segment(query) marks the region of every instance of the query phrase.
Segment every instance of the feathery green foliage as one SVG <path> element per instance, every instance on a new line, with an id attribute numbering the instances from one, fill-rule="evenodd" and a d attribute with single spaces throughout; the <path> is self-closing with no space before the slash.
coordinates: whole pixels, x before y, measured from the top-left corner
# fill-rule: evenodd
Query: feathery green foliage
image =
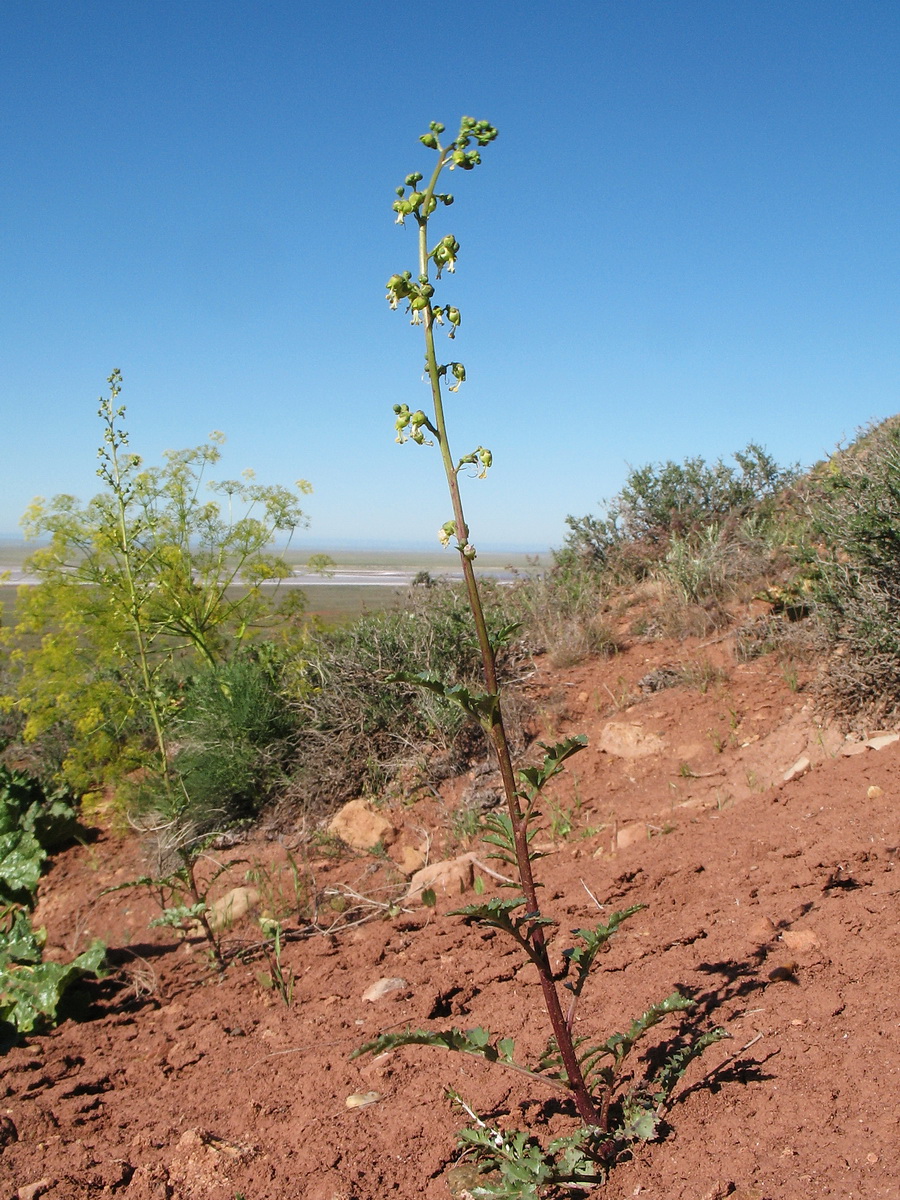
<path id="1" fill-rule="evenodd" d="M 99 409 L 103 433 L 97 473 L 106 488 L 84 506 L 68 494 L 34 502 L 22 520 L 27 538 L 49 539 L 34 552 L 28 566 L 40 579 L 39 585 L 20 589 L 16 627 L 7 635 L 16 676 L 14 703 L 25 716 L 25 738 L 34 739 L 63 723 L 70 744 L 61 775 L 81 791 L 147 762 L 147 750 L 160 771 L 166 771 L 166 729 L 179 704 L 179 677 L 193 663 L 215 667 L 272 618 L 272 604 L 261 592 L 261 583 L 286 578 L 291 568 L 271 548 L 275 536 L 287 536 L 306 521 L 295 494 L 285 487 L 258 485 L 248 472 L 241 480 L 209 481 L 207 475 L 220 459 L 221 434 L 193 449 L 168 452 L 162 467 L 148 467 L 130 451 L 123 406 L 116 404 L 123 384 L 120 371 L 114 371 Z M 309 484 L 298 482 L 300 493 L 309 491 Z"/>

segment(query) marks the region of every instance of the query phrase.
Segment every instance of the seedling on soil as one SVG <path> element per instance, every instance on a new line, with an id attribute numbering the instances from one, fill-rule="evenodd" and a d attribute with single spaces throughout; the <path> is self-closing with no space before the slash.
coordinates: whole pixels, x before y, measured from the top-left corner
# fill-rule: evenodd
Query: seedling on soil
<path id="1" fill-rule="evenodd" d="M 210 838 L 206 838 L 178 847 L 178 865 L 166 875 L 144 876 L 104 889 L 103 895 L 126 889 L 137 888 L 146 891 L 159 906 L 160 915 L 151 921 L 151 926 L 158 927 L 163 926 L 175 928 L 183 933 L 198 932 L 207 943 L 210 959 L 219 971 L 224 971 L 227 963 L 222 943 L 223 926 L 211 919 L 212 911 L 210 897 L 214 885 L 223 874 L 242 864 L 243 860 L 215 864 L 212 874 L 204 875 L 198 869 L 198 863 Z"/>
<path id="2" fill-rule="evenodd" d="M 726 1033 L 717 1027 L 691 1040 L 677 1038 L 649 1078 L 634 1082 L 627 1062 L 638 1042 L 668 1015 L 689 1012 L 694 1003 L 676 992 L 648 1009 L 625 1030 L 599 1041 L 573 1035 L 576 1008 L 597 956 L 622 923 L 644 907 L 640 904 L 608 915 L 605 923 L 572 931 L 574 943 L 563 951 L 563 969 L 553 972 L 547 942 L 558 922 L 541 910 L 533 867 L 540 854 L 531 846 L 542 792 L 587 741 L 579 736 L 544 746 L 540 763 L 515 769 L 505 728 L 496 662 L 498 652 L 514 637 L 517 626 L 488 629 L 474 567 L 476 553 L 464 515 L 459 476 L 473 473 L 484 479 L 493 461 L 490 450 L 481 445 L 456 460 L 451 452 L 446 421 L 444 389 L 455 394 L 466 380 L 466 367 L 459 361 L 439 363 L 435 342 L 435 326 L 443 326 L 454 340 L 463 320 L 454 304 L 436 302 L 434 281 L 454 271 L 460 247 L 452 233 L 433 240 L 428 226 L 434 213 L 454 203 L 452 194 L 437 191 L 444 170 L 470 171 L 481 163 L 481 152 L 498 134 L 488 122 L 464 117 L 457 136 L 446 145 L 440 142 L 446 127 L 435 122 L 419 140 L 438 157 L 427 184 L 419 171 L 407 175 L 393 204 L 398 223 L 415 222 L 418 244 L 417 268 L 390 276 L 386 297 L 394 310 L 402 303 L 425 336 L 425 372 L 431 394 L 431 412 L 395 404 L 397 442 L 437 447 L 444 467 L 452 514 L 439 531 L 440 542 L 456 546 L 484 668 L 483 692 L 422 675 L 396 674 L 394 680 L 416 684 L 460 705 L 481 726 L 496 753 L 507 809 L 486 816 L 484 840 L 514 879 L 512 896 L 467 905 L 455 912 L 468 924 L 498 929 L 511 939 L 536 968 L 551 1033 L 539 1061 L 528 1065 L 516 1057 L 515 1040 L 484 1029 L 413 1030 L 384 1034 L 356 1051 L 376 1053 L 411 1044 L 438 1047 L 484 1059 L 566 1095 L 581 1121 L 570 1134 L 543 1146 L 527 1131 L 492 1128 L 462 1101 L 474 1124 L 459 1139 L 483 1171 L 475 1195 L 538 1197 L 548 1186 L 577 1186 L 601 1181 L 624 1148 L 635 1141 L 655 1138 L 664 1107 L 690 1061 Z"/>
<path id="3" fill-rule="evenodd" d="M 269 968 L 268 972 L 260 972 L 257 977 L 262 986 L 275 990 L 288 1008 L 292 1005 L 296 979 L 294 971 L 283 963 L 283 932 L 281 922 L 269 917 L 260 917 L 259 924 L 265 937 L 264 952 Z"/>

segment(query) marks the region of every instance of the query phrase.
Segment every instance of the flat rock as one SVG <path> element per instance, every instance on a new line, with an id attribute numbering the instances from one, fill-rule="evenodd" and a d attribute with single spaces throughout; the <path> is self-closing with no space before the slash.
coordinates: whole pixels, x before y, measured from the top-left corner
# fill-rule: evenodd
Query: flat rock
<path id="1" fill-rule="evenodd" d="M 764 944 L 774 940 L 777 934 L 777 929 L 774 923 L 767 917 L 762 917 L 754 923 L 748 931 L 751 938 L 759 943 Z"/>
<path id="2" fill-rule="evenodd" d="M 793 765 L 783 774 L 782 778 L 784 782 L 790 782 L 803 776 L 811 769 L 811 762 L 808 756 L 804 755 L 797 759 Z"/>
<path id="3" fill-rule="evenodd" d="M 817 935 L 814 931 L 807 929 L 787 930 L 781 934 L 781 939 L 786 948 L 794 952 L 800 953 L 820 948 L 821 943 Z"/>
<path id="4" fill-rule="evenodd" d="M 384 977 L 370 984 L 362 994 L 362 1000 L 366 1002 L 375 1002 L 396 991 L 405 989 L 408 985 L 406 980 L 400 977 Z"/>
<path id="5" fill-rule="evenodd" d="M 863 744 L 875 750 L 879 750 L 900 740 L 900 733 L 894 732 L 879 732 L 866 739 Z"/>
<path id="6" fill-rule="evenodd" d="M 412 876 L 426 865 L 426 857 L 423 851 L 406 843 L 392 848 L 390 858 L 402 873 L 408 877 Z"/>
<path id="7" fill-rule="evenodd" d="M 618 829 L 615 840 L 615 850 L 622 850 L 639 842 L 647 840 L 647 826 L 643 823 L 638 824 L 634 824 Z"/>
<path id="8" fill-rule="evenodd" d="M 598 740 L 598 746 L 601 751 L 616 757 L 629 758 L 638 758 L 660 753 L 664 748 L 664 741 L 658 734 L 645 730 L 638 722 L 622 722 L 610 721 L 604 727 Z"/>
<path id="9" fill-rule="evenodd" d="M 328 827 L 330 833 L 338 838 L 353 849 L 363 851 L 370 850 L 379 844 L 388 845 L 393 839 L 395 831 L 390 821 L 364 801 L 357 799 L 348 802 L 337 812 Z"/>
<path id="10" fill-rule="evenodd" d="M 356 1109 L 366 1107 L 377 1102 L 382 1098 L 381 1094 L 376 1091 L 352 1093 L 345 1098 L 345 1106 L 349 1109 Z"/>
<path id="11" fill-rule="evenodd" d="M 408 900 L 420 899 L 423 891 L 429 888 L 437 894 L 457 896 L 469 890 L 474 884 L 474 854 L 468 853 L 456 858 L 428 865 L 415 873 L 412 877 L 407 895 Z"/>
<path id="12" fill-rule="evenodd" d="M 210 907 L 207 918 L 214 932 L 220 932 L 231 928 L 246 916 L 259 903 L 260 895 L 257 889 L 245 886 L 239 886 L 231 890 L 221 897 Z"/>
<path id="13" fill-rule="evenodd" d="M 19 1187 L 16 1194 L 17 1200 L 36 1200 L 55 1185 L 55 1180 L 48 1178 L 44 1178 L 35 1182 L 28 1184 Z"/>

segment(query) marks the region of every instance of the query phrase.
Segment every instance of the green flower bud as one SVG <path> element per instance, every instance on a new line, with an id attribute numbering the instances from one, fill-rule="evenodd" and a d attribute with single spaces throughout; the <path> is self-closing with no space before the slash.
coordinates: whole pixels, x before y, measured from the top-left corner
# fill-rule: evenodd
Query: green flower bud
<path id="1" fill-rule="evenodd" d="M 432 132 L 439 135 L 445 131 L 445 127 L 443 124 L 436 122 L 431 122 L 429 127 Z"/>
<path id="2" fill-rule="evenodd" d="M 405 180 L 406 186 L 414 187 L 423 177 L 421 173 L 415 172 L 408 175 Z"/>
<path id="3" fill-rule="evenodd" d="M 446 314 L 448 319 L 453 326 L 459 327 L 461 323 L 461 314 L 457 307 L 448 307 L 446 310 Z"/>
<path id="4" fill-rule="evenodd" d="M 416 208 L 421 204 L 424 199 L 424 193 L 414 191 L 409 198 L 409 202 L 412 208 Z"/>
<path id="5" fill-rule="evenodd" d="M 425 423 L 427 419 L 426 415 L 423 410 L 418 410 L 410 415 L 410 423 L 414 426 L 419 426 Z"/>
<path id="6" fill-rule="evenodd" d="M 462 549 L 463 556 L 470 561 L 474 560 L 476 557 L 476 549 L 471 543 L 467 543 Z"/>
<path id="7" fill-rule="evenodd" d="M 419 138 L 420 142 L 428 148 L 436 150 L 438 147 L 438 142 L 434 133 L 427 133 Z"/>
<path id="8" fill-rule="evenodd" d="M 407 297 L 410 293 L 409 282 L 409 275 L 406 273 L 402 276 L 395 274 L 390 277 L 386 285 L 387 291 L 387 298 L 392 309 L 396 309 L 399 300 Z"/>
<path id="9" fill-rule="evenodd" d="M 405 193 L 405 187 L 398 187 L 394 190 L 397 196 L 402 198 Z"/>

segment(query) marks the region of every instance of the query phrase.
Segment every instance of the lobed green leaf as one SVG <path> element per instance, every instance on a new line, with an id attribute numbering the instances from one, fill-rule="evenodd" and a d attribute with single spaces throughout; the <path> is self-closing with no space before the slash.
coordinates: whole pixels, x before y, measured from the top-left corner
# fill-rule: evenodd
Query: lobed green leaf
<path id="1" fill-rule="evenodd" d="M 580 995 L 597 953 L 609 940 L 624 921 L 647 907 L 642 904 L 636 904 L 626 909 L 613 912 L 605 924 L 599 924 L 593 929 L 579 929 L 571 931 L 583 944 L 562 952 L 568 966 L 574 966 L 577 972 L 576 981 L 564 985 L 576 995 Z"/>
<path id="2" fill-rule="evenodd" d="M 550 780 L 562 771 L 564 762 L 573 755 L 586 748 L 588 743 L 585 735 L 578 735 L 566 739 L 552 746 L 540 743 L 542 749 L 546 751 L 542 764 L 521 769 L 517 773 L 525 786 L 524 791 L 527 798 L 533 801 Z"/>
<path id="3" fill-rule="evenodd" d="M 679 1047 L 668 1056 L 659 1071 L 653 1079 L 651 1086 L 654 1100 L 659 1104 L 664 1104 L 669 1098 L 673 1090 L 684 1074 L 689 1064 L 710 1046 L 722 1040 L 729 1039 L 731 1035 L 722 1027 L 716 1027 L 700 1035 L 687 1045 Z"/>
<path id="4" fill-rule="evenodd" d="M 493 1062 L 513 1064 L 514 1038 L 497 1038 L 489 1030 L 479 1027 L 466 1031 L 454 1027 L 448 1030 L 434 1031 L 408 1029 L 404 1032 L 383 1034 L 357 1048 L 350 1056 L 351 1060 L 367 1053 L 378 1055 L 392 1049 L 407 1045 L 423 1045 L 472 1055 Z"/>
<path id="5" fill-rule="evenodd" d="M 499 704 L 499 695 L 492 693 L 474 693 L 462 684 L 449 685 L 439 680 L 421 673 L 395 672 L 387 676 L 387 682 L 400 682 L 422 687 L 447 700 L 457 704 L 471 717 L 477 721 L 488 731 L 496 721 Z"/>

